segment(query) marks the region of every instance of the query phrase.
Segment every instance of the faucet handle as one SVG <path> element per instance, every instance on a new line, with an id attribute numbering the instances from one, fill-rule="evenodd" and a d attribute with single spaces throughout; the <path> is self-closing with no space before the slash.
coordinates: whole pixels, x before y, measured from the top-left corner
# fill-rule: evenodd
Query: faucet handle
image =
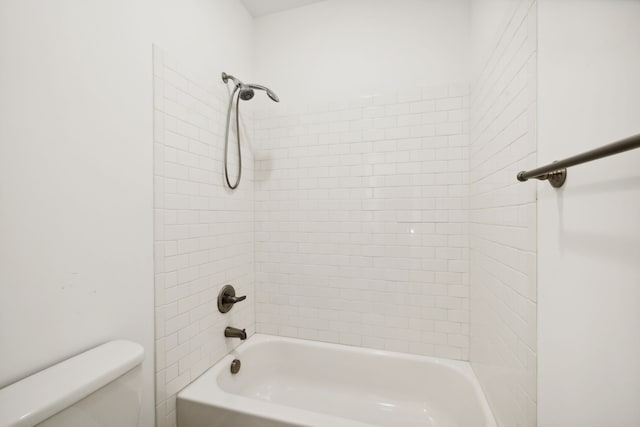
<path id="1" fill-rule="evenodd" d="M 241 296 L 239 297 L 227 295 L 222 296 L 222 300 L 223 304 L 234 304 L 238 302 L 242 301 L 246 299 L 246 296 Z"/>
<path id="2" fill-rule="evenodd" d="M 240 296 L 236 297 L 236 293 L 234 288 L 231 284 L 226 284 L 220 291 L 218 297 L 218 308 L 221 313 L 226 313 L 232 309 L 235 303 L 245 300 L 247 296 Z"/>

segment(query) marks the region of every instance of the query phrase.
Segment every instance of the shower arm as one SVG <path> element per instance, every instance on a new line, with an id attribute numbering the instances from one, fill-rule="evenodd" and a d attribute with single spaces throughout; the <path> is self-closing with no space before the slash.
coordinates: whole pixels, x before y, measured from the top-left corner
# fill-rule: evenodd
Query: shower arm
<path id="1" fill-rule="evenodd" d="M 224 83 L 228 83 L 228 81 L 230 78 L 233 82 L 236 88 L 244 87 L 248 86 L 241 81 L 235 77 L 231 75 L 224 72 L 223 71 L 221 76 Z"/>

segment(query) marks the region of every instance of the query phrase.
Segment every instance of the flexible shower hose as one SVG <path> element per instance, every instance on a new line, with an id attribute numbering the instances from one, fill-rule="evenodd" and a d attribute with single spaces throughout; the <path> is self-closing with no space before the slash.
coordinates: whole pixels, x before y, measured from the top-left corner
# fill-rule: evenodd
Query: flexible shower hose
<path id="1" fill-rule="evenodd" d="M 240 141 L 239 114 L 239 97 L 238 86 L 236 86 L 231 96 L 228 108 L 225 138 L 224 165 L 225 179 L 230 189 L 235 190 L 239 185 L 241 179 L 242 169 L 242 159 Z M 238 174 L 236 182 L 232 185 L 229 178 L 228 167 L 228 154 L 229 132 L 231 115 L 231 111 L 233 107 L 234 97 L 236 104 L 236 123 L 237 145 L 238 159 L 239 163 L 238 168 Z"/>

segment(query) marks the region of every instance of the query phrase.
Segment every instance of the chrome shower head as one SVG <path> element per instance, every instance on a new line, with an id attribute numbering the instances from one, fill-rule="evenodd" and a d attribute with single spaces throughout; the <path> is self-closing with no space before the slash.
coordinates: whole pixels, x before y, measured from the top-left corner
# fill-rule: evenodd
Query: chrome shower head
<path id="1" fill-rule="evenodd" d="M 266 92 L 269 98 L 275 102 L 279 102 L 279 97 L 272 91 L 268 88 L 264 86 L 253 84 L 246 85 L 241 81 L 233 76 L 222 72 L 221 78 L 226 85 L 228 80 L 232 80 L 235 86 L 231 94 L 228 105 L 225 138 L 224 161 L 224 167 L 225 179 L 229 188 L 233 190 L 237 188 L 240 182 L 242 170 L 242 152 L 240 146 L 241 131 L 240 130 L 240 107 L 239 99 L 246 101 L 251 100 L 255 95 L 255 90 L 262 90 Z M 230 124 L 232 109 L 235 103 L 236 112 L 235 117 L 235 123 L 237 143 L 238 165 L 238 174 L 234 185 L 232 184 L 228 172 L 228 148 Z M 236 91 L 238 96 L 236 99 Z"/>
<path id="2" fill-rule="evenodd" d="M 255 93 L 253 89 L 249 87 L 243 86 L 240 86 L 239 98 L 245 101 L 251 100 L 254 97 Z"/>
<path id="3" fill-rule="evenodd" d="M 254 89 L 261 90 L 266 92 L 269 98 L 275 102 L 280 102 L 279 98 L 273 91 L 266 87 L 261 85 L 253 84 L 245 84 L 241 81 L 233 76 L 223 72 L 222 77 L 223 82 L 226 83 L 231 80 L 239 90 L 239 95 L 240 99 L 247 101 L 252 99 L 255 94 Z"/>
<path id="4" fill-rule="evenodd" d="M 275 102 L 280 102 L 280 100 L 278 96 L 271 90 L 267 87 L 255 84 L 248 84 L 247 87 L 254 89 L 262 90 L 266 92 L 269 98 Z"/>
<path id="5" fill-rule="evenodd" d="M 235 86 L 239 91 L 239 96 L 241 100 L 247 101 L 252 99 L 255 94 L 254 90 L 246 85 L 241 81 L 233 76 L 226 73 L 222 71 L 222 79 L 224 83 L 228 83 L 228 80 L 232 80 Z"/>
<path id="6" fill-rule="evenodd" d="M 267 94 L 271 100 L 272 99 L 275 102 L 280 102 L 280 100 L 278 96 L 272 91 L 271 90 L 267 90 Z"/>

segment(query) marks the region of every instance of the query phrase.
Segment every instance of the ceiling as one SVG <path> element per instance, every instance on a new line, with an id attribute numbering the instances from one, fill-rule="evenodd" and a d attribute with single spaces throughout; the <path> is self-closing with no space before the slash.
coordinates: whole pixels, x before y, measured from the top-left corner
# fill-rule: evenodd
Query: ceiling
<path id="1" fill-rule="evenodd" d="M 324 0 L 241 0 L 242 2 L 253 17 L 261 17 L 266 15 L 283 11 L 319 2 Z"/>

